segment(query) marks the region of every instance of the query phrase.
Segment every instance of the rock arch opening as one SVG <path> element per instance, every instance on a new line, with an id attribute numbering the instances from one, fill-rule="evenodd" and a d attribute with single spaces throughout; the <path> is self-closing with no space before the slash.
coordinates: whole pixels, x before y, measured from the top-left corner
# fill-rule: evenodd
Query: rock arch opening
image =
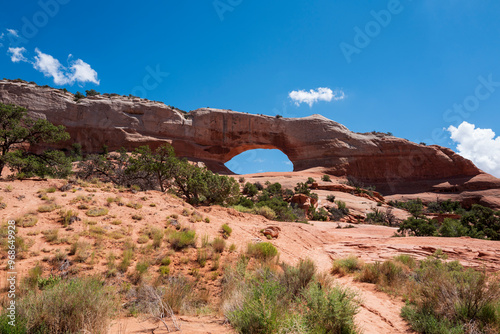
<path id="1" fill-rule="evenodd" d="M 235 174 L 248 174 L 268 172 L 289 172 L 293 171 L 293 164 L 287 156 L 280 149 L 249 149 L 233 157 L 232 159 L 225 163 L 225 166 Z"/>

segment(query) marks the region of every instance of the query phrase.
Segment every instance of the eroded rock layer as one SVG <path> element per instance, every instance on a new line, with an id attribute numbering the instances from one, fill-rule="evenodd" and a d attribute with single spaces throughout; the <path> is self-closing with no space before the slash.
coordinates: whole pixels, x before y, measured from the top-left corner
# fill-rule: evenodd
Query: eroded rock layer
<path id="1" fill-rule="evenodd" d="M 401 138 L 380 134 L 361 134 L 352 132 L 343 125 L 319 115 L 300 118 L 280 118 L 242 113 L 226 110 L 203 108 L 186 113 L 163 103 L 116 95 L 96 96 L 82 99 L 75 103 L 73 94 L 48 87 L 42 87 L 32 84 L 0 80 L 0 102 L 17 104 L 27 108 L 33 116 L 42 117 L 56 124 L 63 124 L 71 135 L 71 141 L 63 146 L 76 142 L 81 144 L 84 152 L 100 152 L 105 144 L 111 151 L 123 147 L 130 149 L 147 144 L 154 147 L 166 142 L 171 143 L 179 156 L 203 162 L 214 171 L 227 171 L 224 163 L 246 150 L 259 148 L 278 149 L 285 153 L 293 164 L 295 171 L 318 167 L 335 176 L 351 175 L 364 182 L 378 184 L 402 185 L 406 182 L 439 180 L 458 179 L 468 179 L 483 173 L 471 162 L 447 148 L 434 145 L 430 146 L 420 145 Z"/>

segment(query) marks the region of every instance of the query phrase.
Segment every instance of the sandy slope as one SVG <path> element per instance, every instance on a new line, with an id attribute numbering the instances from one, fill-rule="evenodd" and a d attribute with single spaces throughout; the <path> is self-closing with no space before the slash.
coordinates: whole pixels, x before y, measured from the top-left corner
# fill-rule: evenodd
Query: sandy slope
<path id="1" fill-rule="evenodd" d="M 57 192 L 47 194 L 64 208 L 77 211 L 82 220 L 73 224 L 70 230 L 63 229 L 58 221 L 57 211 L 49 213 L 38 213 L 39 220 L 36 226 L 20 229 L 21 235 L 33 242 L 26 259 L 18 259 L 18 272 L 22 276 L 39 261 L 49 270 L 49 266 L 43 258 L 52 257 L 57 250 L 67 251 L 71 243 L 49 244 L 41 233 L 28 236 L 48 229 L 60 229 L 60 238 L 69 238 L 90 228 L 82 222 L 86 219 L 95 221 L 96 225 L 105 229 L 108 235 L 114 231 L 127 230 L 127 237 L 136 240 L 144 227 L 149 226 L 165 227 L 166 216 L 178 214 L 180 223 L 195 228 L 199 236 L 207 234 L 212 238 L 219 235 L 220 226 L 227 222 L 234 230 L 227 243 L 235 243 L 240 251 L 245 251 L 247 243 L 258 239 L 266 240 L 259 232 L 262 228 L 272 225 L 278 225 L 282 230 L 278 239 L 272 241 L 281 253 L 280 259 L 293 264 L 299 259 L 312 258 L 323 272 L 329 270 L 333 259 L 351 254 L 358 256 L 366 262 L 381 261 L 399 254 L 410 254 L 420 259 L 432 254 L 438 247 L 448 254 L 450 260 L 458 260 L 465 266 L 483 268 L 491 272 L 498 272 L 500 268 L 500 242 L 463 238 L 439 238 L 393 237 L 396 228 L 358 224 L 353 228 L 342 228 L 348 224 L 333 222 L 313 222 L 305 224 L 269 221 L 262 217 L 238 212 L 234 210 L 215 206 L 194 208 L 178 199 L 156 191 L 134 193 L 128 192 L 119 193 L 116 189 L 99 188 L 89 185 L 77 188 L 75 192 Z M 409 328 L 399 315 L 403 302 L 376 290 L 374 285 L 356 282 L 348 277 L 336 279 L 339 284 L 349 287 L 358 292 L 363 304 L 356 318 L 364 333 L 410 333 Z M 0 220 L 5 221 L 35 210 L 44 203 L 36 191 L 53 186 L 61 186 L 63 181 L 55 180 L 41 181 L 25 180 L 27 181 L 0 182 L 0 193 L 8 207 L 0 212 Z M 178 316 L 183 333 L 233 333 L 232 329 L 224 323 L 224 317 L 199 316 Z M 166 331 L 152 321 L 137 318 L 121 317 L 113 322 L 110 333 L 162 333 Z M 106 255 L 114 251 L 118 257 L 121 253 L 119 241 L 105 238 L 93 264 L 77 264 L 79 272 L 85 275 L 105 271 Z M 263 183 L 267 180 L 281 182 L 284 186 L 293 187 L 296 183 L 305 181 L 307 174 L 301 173 L 244 176 L 249 180 L 258 180 Z M 93 195 L 91 206 L 108 207 L 109 216 L 92 218 L 85 217 L 85 210 L 80 210 L 71 201 L 77 197 Z M 351 209 L 359 213 L 368 212 L 377 204 L 366 199 L 343 193 L 335 193 L 336 198 L 344 200 Z M 121 196 L 124 203 L 137 202 L 144 204 L 140 210 L 114 204 L 107 206 L 106 198 Z M 210 223 L 192 221 L 181 214 L 184 208 L 198 212 L 201 216 L 210 218 Z M 188 270 L 177 258 L 173 258 L 172 272 L 187 274 Z M 205 283 L 217 299 L 220 283 L 220 278 L 215 281 Z M 6 286 L 4 265 L 5 259 L 1 259 L 1 288 Z M 231 254 L 223 253 L 223 263 L 234 261 L 236 254 Z M 196 256 L 196 251 L 192 250 L 181 255 L 192 258 Z M 144 218 L 140 221 L 132 220 L 131 216 L 138 213 Z M 122 220 L 122 225 L 109 224 L 113 220 Z M 320 200 L 324 201 L 327 193 L 320 193 Z M 96 242 L 92 238 L 82 237 L 90 242 Z M 316 178 L 321 176 L 310 174 Z"/>

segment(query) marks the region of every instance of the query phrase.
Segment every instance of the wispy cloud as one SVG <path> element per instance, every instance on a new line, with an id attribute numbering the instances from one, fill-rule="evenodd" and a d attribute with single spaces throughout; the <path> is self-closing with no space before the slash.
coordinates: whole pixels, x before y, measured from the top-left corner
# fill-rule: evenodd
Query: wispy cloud
<path id="1" fill-rule="evenodd" d="M 19 34 L 17 30 L 11 29 L 6 29 L 9 34 L 15 37 L 19 37 Z"/>
<path id="2" fill-rule="evenodd" d="M 293 165 L 291 161 L 283 161 L 284 164 L 289 165 Z"/>
<path id="3" fill-rule="evenodd" d="M 27 50 L 23 47 L 19 47 L 15 48 L 9 48 L 7 53 L 11 55 L 11 59 L 13 63 L 22 62 L 28 62 L 33 65 L 34 69 L 44 74 L 44 76 L 53 78 L 55 85 L 75 84 L 73 83 L 83 84 L 88 82 L 93 83 L 98 85 L 100 83 L 97 72 L 87 63 L 80 59 L 72 60 L 72 54 L 68 58 L 68 68 L 62 65 L 59 60 L 48 54 L 44 53 L 37 48 L 35 50 L 36 54 L 32 60 L 27 59 L 24 54 Z"/>
<path id="4" fill-rule="evenodd" d="M 316 89 L 312 89 L 308 91 L 304 90 L 293 91 L 289 93 L 289 96 L 292 100 L 298 106 L 302 103 L 307 103 L 311 108 L 313 104 L 319 101 L 324 101 L 328 102 L 341 100 L 345 98 L 345 93 L 341 90 L 338 89 L 332 92 L 332 89 L 325 87 L 321 87 Z"/>
<path id="5" fill-rule="evenodd" d="M 258 158 L 253 161 L 256 163 L 263 163 L 266 161 L 264 159 Z"/>
<path id="6" fill-rule="evenodd" d="M 497 177 L 500 177 L 500 137 L 495 137 L 496 135 L 492 129 L 486 129 L 476 128 L 475 125 L 464 121 L 457 127 L 451 126 L 447 129 L 451 134 L 451 139 L 457 143 L 457 149 L 459 154 L 472 161 L 481 169 Z"/>
<path id="7" fill-rule="evenodd" d="M 12 48 L 12 47 L 8 49 L 7 53 L 10 54 L 11 54 L 11 61 L 15 63 L 20 62 L 28 62 L 28 59 L 22 54 L 26 52 L 26 49 L 23 47 L 16 47 Z"/>

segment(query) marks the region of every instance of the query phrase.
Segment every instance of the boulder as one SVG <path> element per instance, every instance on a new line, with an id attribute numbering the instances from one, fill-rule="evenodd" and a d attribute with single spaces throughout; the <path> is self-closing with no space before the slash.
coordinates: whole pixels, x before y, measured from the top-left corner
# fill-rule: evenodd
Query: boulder
<path id="1" fill-rule="evenodd" d="M 277 238 L 278 238 L 280 231 L 281 233 L 281 228 L 277 226 L 269 226 L 262 230 L 262 232 L 266 237 L 268 236 L 274 239 Z"/>

